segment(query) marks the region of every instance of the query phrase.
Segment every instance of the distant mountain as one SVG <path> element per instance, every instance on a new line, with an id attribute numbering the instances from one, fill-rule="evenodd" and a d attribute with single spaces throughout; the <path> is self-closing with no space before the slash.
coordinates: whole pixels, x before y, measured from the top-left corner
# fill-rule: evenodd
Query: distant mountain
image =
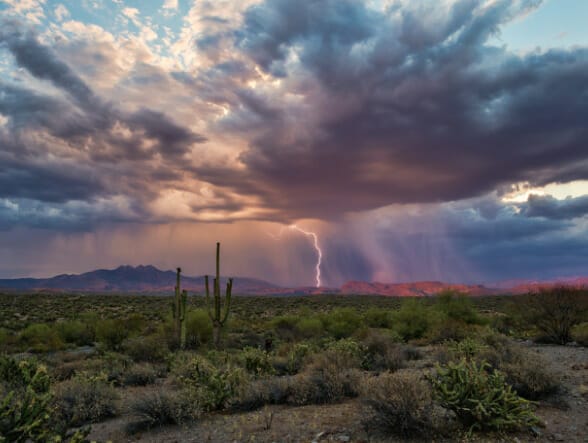
<path id="1" fill-rule="evenodd" d="M 551 288 L 560 285 L 570 286 L 580 288 L 588 288 L 588 277 L 567 277 L 563 278 L 558 278 L 550 280 L 510 280 L 497 283 L 496 286 L 511 294 L 522 294 L 535 291 L 542 289 Z"/>
<path id="2" fill-rule="evenodd" d="M 32 278 L 10 279 L 0 279 L 0 288 L 16 290 L 45 290 L 68 291 L 107 292 L 166 292 L 173 291 L 176 281 L 176 271 L 162 271 L 151 265 L 145 266 L 141 265 L 136 267 L 125 265 L 112 270 L 101 269 L 81 274 L 63 274 L 51 278 L 39 279 Z M 233 290 L 235 294 L 258 294 L 279 292 L 283 288 L 262 280 L 240 277 L 234 279 Z M 190 277 L 182 275 L 182 289 L 204 293 L 204 276 Z M 221 278 L 221 286 L 226 285 L 226 278 Z"/>
<path id="3" fill-rule="evenodd" d="M 292 287 L 282 287 L 263 280 L 235 276 L 233 290 L 235 294 L 252 295 L 285 295 L 349 294 L 396 296 L 431 296 L 448 289 L 475 296 L 501 294 L 519 294 L 563 284 L 579 287 L 588 287 L 588 277 L 578 277 L 546 281 L 514 280 L 497 283 L 490 287 L 481 285 L 451 284 L 438 281 L 429 281 L 398 283 L 388 283 L 353 281 L 347 282 L 340 288 Z M 28 278 L 12 279 L 0 279 L 0 290 L 35 291 L 45 291 L 116 292 L 171 293 L 175 287 L 176 272 L 171 270 L 163 271 L 151 265 L 145 266 L 141 265 L 135 267 L 126 265 L 110 270 L 102 269 L 80 274 L 65 274 L 43 279 Z M 200 294 L 204 293 L 204 276 L 192 277 L 182 275 L 182 288 Z M 222 287 L 226 286 L 226 278 L 221 278 Z"/>
<path id="4" fill-rule="evenodd" d="M 371 283 L 359 281 L 351 281 L 344 284 L 341 288 L 341 293 L 346 294 L 368 294 L 392 296 L 429 296 L 434 295 L 444 290 L 452 290 L 471 295 L 486 295 L 495 294 L 498 290 L 479 285 L 450 284 L 437 281 L 428 281 L 405 283 L 381 283 L 375 282 Z"/>

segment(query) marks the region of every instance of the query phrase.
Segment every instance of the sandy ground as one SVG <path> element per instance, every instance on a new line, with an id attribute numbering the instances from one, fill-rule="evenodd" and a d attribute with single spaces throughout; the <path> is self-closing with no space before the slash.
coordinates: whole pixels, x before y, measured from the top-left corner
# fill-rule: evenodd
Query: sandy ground
<path id="1" fill-rule="evenodd" d="M 168 427 L 128 436 L 124 430 L 129 418 L 119 418 L 94 425 L 90 438 L 102 441 L 125 442 L 264 442 L 379 442 L 383 440 L 370 438 L 361 422 L 361 403 L 355 399 L 340 404 L 302 407 L 276 406 L 267 407 L 258 411 L 239 414 L 212 414 L 195 423 L 181 427 Z M 504 436 L 475 436 L 469 440 L 464 437 L 455 437 L 436 441 L 501 441 L 505 442 L 552 441 L 588 443 L 588 348 L 570 346 L 526 345 L 545 358 L 560 377 L 563 388 L 561 393 L 547 402 L 538 402 L 536 414 L 545 422 L 545 427 L 535 429 L 535 433 L 527 432 Z M 401 441 L 396 438 L 384 441 Z"/>

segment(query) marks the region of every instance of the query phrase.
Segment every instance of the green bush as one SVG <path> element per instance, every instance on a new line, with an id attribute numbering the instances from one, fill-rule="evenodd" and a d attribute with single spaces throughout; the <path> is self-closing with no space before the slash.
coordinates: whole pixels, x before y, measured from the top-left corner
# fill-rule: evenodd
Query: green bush
<path id="1" fill-rule="evenodd" d="M 202 411 L 209 411 L 223 409 L 229 406 L 231 401 L 239 395 L 248 383 L 248 379 L 244 370 L 227 364 L 220 367 L 215 366 L 207 359 L 201 356 L 184 353 L 179 355 L 172 363 L 171 373 L 174 380 L 190 393 L 190 395 Z"/>
<path id="2" fill-rule="evenodd" d="M 583 346 L 588 346 L 588 322 L 584 322 L 584 323 L 576 325 L 572 330 L 572 336 L 574 340 L 579 344 Z"/>
<path id="3" fill-rule="evenodd" d="M 297 343 L 291 350 L 288 355 L 287 366 L 287 370 L 289 374 L 295 374 L 299 372 L 302 368 L 307 358 L 315 351 L 314 347 L 306 343 Z"/>
<path id="4" fill-rule="evenodd" d="M 361 317 L 354 308 L 337 308 L 322 316 L 322 321 L 327 332 L 336 339 L 339 339 L 349 337 L 359 329 L 362 324 Z"/>
<path id="5" fill-rule="evenodd" d="M 561 344 L 565 344 L 572 341 L 572 331 L 575 326 L 586 320 L 588 313 L 588 290 L 563 286 L 559 287 L 541 290 L 536 293 L 530 294 L 523 299 L 519 306 L 522 316 L 526 322 L 536 328 L 540 335 L 538 339 L 542 342 Z"/>
<path id="6" fill-rule="evenodd" d="M 526 426 L 537 424 L 538 420 L 532 411 L 530 402 L 517 395 L 515 391 L 506 383 L 504 374 L 496 370 L 488 372 L 489 365 L 484 362 L 478 364 L 474 361 L 469 361 L 463 359 L 458 363 L 448 363 L 445 367 L 437 366 L 436 373 L 430 378 L 435 396 L 442 406 L 453 411 L 462 424 L 468 427 L 470 431 L 474 430 L 489 429 L 502 431 L 517 429 Z"/>
<path id="7" fill-rule="evenodd" d="M 336 341 L 328 342 L 325 347 L 327 353 L 336 353 L 348 359 L 351 363 L 352 361 L 354 366 L 359 364 L 362 360 L 366 351 L 364 346 L 360 343 L 355 340 L 350 338 L 342 339 Z"/>
<path id="8" fill-rule="evenodd" d="M 164 337 L 153 333 L 152 335 L 129 338 L 123 341 L 121 347 L 123 352 L 137 362 L 150 362 L 152 363 L 165 361 L 169 353 L 169 350 Z"/>
<path id="9" fill-rule="evenodd" d="M 419 300 L 411 298 L 412 299 L 404 300 L 399 310 L 392 313 L 393 330 L 404 340 L 418 339 L 424 337 L 431 325 L 431 317 L 429 309 L 425 306 L 423 302 Z"/>
<path id="10" fill-rule="evenodd" d="M 38 323 L 27 326 L 19 335 L 19 343 L 31 351 L 40 353 L 54 351 L 64 348 L 64 344 L 60 338 L 56 330 L 45 324 Z"/>
<path id="11" fill-rule="evenodd" d="M 390 311 L 379 308 L 370 308 L 364 312 L 363 319 L 365 325 L 371 328 L 391 328 L 393 323 L 392 322 L 392 316 Z"/>
<path id="12" fill-rule="evenodd" d="M 56 323 L 55 327 L 60 338 L 63 342 L 68 343 L 75 344 L 79 346 L 92 345 L 95 340 L 95 331 L 92 326 L 77 320 L 73 320 L 69 321 L 61 321 Z"/>
<path id="13" fill-rule="evenodd" d="M 123 341 L 128 337 L 131 331 L 123 319 L 107 319 L 99 321 L 96 325 L 96 340 L 109 350 L 118 350 Z"/>
<path id="14" fill-rule="evenodd" d="M 322 337 L 324 333 L 324 329 L 322 321 L 318 318 L 314 317 L 302 317 L 296 324 L 295 328 L 297 337 L 304 339 L 309 339 Z"/>
<path id="15" fill-rule="evenodd" d="M 446 317 L 450 319 L 468 324 L 482 324 L 483 320 L 479 315 L 471 300 L 467 295 L 450 291 L 443 291 L 436 296 L 433 309 L 441 313 Z"/>
<path id="16" fill-rule="evenodd" d="M 239 358 L 242 364 L 249 373 L 256 377 L 262 377 L 275 374 L 275 371 L 268 353 L 261 349 L 250 347 L 246 347 L 240 354 Z"/>
<path id="17" fill-rule="evenodd" d="M 417 374 L 409 372 L 400 372 L 396 373 L 387 373 L 369 379 L 363 384 L 361 397 L 362 401 L 367 407 L 367 412 L 363 427 L 373 432 L 385 435 L 395 435 L 403 438 L 418 437 L 426 437 L 433 428 L 431 419 L 433 408 L 433 404 L 430 385 Z"/>
<path id="18" fill-rule="evenodd" d="M 212 323 L 205 309 L 196 309 L 189 311 L 186 315 L 186 348 L 195 349 L 203 345 L 212 343 L 213 331 Z"/>
<path id="19" fill-rule="evenodd" d="M 271 322 L 271 327 L 279 338 L 286 341 L 294 341 L 297 336 L 297 330 L 296 326 L 299 320 L 299 317 L 292 315 L 284 315 L 282 316 L 276 316 Z"/>
<path id="20" fill-rule="evenodd" d="M 15 344 L 16 345 L 18 341 L 18 337 L 12 332 L 4 328 L 0 328 L 0 354 L 4 352 L 8 352 L 12 350 Z"/>

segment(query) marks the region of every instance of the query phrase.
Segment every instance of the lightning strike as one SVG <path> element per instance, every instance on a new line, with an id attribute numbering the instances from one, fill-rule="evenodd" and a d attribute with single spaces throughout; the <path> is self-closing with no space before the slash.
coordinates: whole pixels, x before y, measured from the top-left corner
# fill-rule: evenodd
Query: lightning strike
<path id="1" fill-rule="evenodd" d="M 311 231 L 307 231 L 301 228 L 294 224 L 289 226 L 289 228 L 297 231 L 307 236 L 312 238 L 313 242 L 313 246 L 317 253 L 317 262 L 315 267 L 316 273 L 316 286 L 318 289 L 321 285 L 321 269 L 320 269 L 322 261 L 322 250 L 321 250 L 318 242 L 318 238 L 317 234 Z"/>

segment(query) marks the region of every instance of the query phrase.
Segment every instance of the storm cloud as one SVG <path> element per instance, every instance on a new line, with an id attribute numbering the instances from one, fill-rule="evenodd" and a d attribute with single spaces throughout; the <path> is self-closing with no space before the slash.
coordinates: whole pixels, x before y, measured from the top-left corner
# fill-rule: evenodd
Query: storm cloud
<path id="1" fill-rule="evenodd" d="M 544 5 L 540 0 L 493 1 L 453 0 L 435 4 L 422 0 L 359 1 L 353 0 L 249 0 L 241 2 L 195 1 L 183 18 L 147 16 L 145 7 L 125 16 L 122 4 L 113 3 L 106 15 L 116 17 L 111 27 L 88 20 L 72 6 L 53 23 L 40 5 L 32 22 L 23 8 L 7 11 L 0 34 L 0 230 L 43 230 L 45 236 L 71 235 L 83 244 L 85 235 L 114 226 L 141 226 L 141 232 L 159 232 L 188 221 L 204 240 L 206 226 L 232 231 L 231 240 L 250 248 L 250 242 L 239 240 L 238 225 L 254 230 L 261 245 L 268 229 L 296 222 L 318 229 L 325 254 L 324 281 L 336 285 L 347 279 L 409 280 L 430 278 L 472 281 L 508 277 L 517 270 L 526 275 L 540 275 L 548 267 L 554 275 L 578 271 L 585 262 L 588 197 L 575 195 L 567 199 L 535 194 L 515 201 L 504 198 L 512 187 L 524 182 L 530 188 L 588 179 L 588 48 L 582 45 L 518 51 L 500 40 L 504 28 L 520 21 Z M 312 271 L 313 252 L 305 237 L 286 236 L 284 243 L 292 250 L 281 271 L 259 260 L 287 283 Z M 159 258 L 157 245 L 167 245 L 170 240 L 159 238 L 145 255 Z M 259 246 L 259 256 L 266 250 L 277 255 L 278 245 Z"/>

